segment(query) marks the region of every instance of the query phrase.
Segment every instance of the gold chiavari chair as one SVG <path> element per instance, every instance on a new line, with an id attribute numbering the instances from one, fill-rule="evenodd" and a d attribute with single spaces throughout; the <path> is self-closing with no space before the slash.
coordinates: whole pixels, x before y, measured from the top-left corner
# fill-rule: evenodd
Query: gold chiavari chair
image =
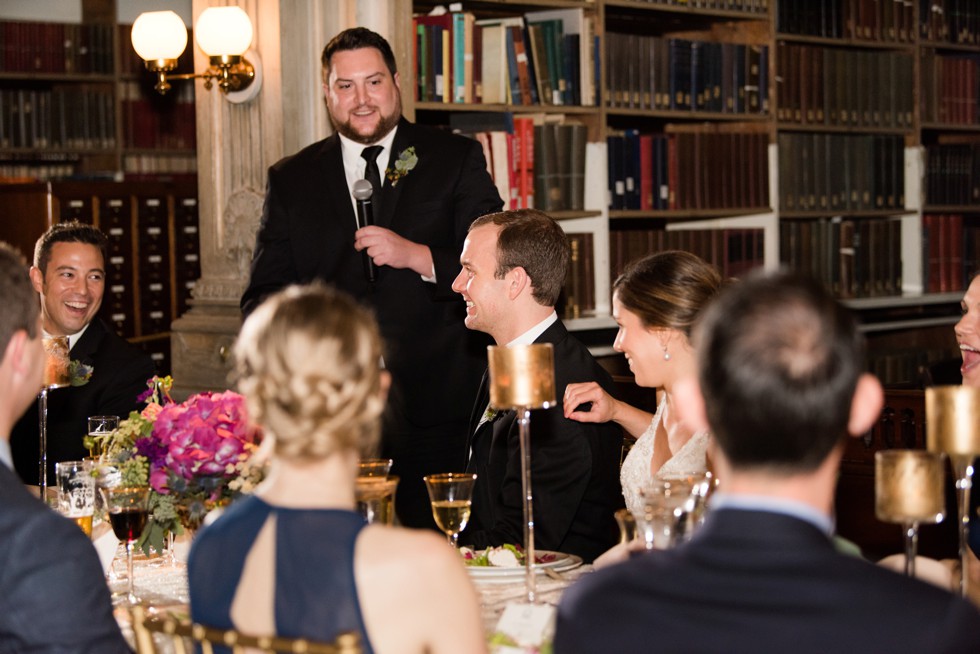
<path id="1" fill-rule="evenodd" d="M 154 639 L 155 634 L 163 635 L 171 646 L 173 654 L 194 654 L 193 644 L 199 644 L 204 654 L 213 654 L 215 646 L 228 647 L 235 654 L 258 651 L 267 654 L 362 654 L 358 636 L 353 633 L 343 633 L 332 643 L 315 642 L 304 639 L 296 639 L 274 636 L 249 636 L 234 630 L 217 629 L 198 624 L 180 621 L 169 616 L 148 616 L 142 606 L 130 608 L 130 614 L 137 654 L 163 654 L 163 649 L 158 647 Z"/>

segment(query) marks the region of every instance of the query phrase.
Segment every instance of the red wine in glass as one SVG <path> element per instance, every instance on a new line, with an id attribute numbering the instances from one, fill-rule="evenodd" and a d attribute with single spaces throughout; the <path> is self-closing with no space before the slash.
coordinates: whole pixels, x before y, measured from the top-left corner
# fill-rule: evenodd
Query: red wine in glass
<path id="1" fill-rule="evenodd" d="M 116 512 L 110 512 L 109 516 L 111 525 L 115 536 L 121 541 L 127 542 L 137 540 L 141 534 L 146 524 L 148 517 L 148 510 L 137 508 L 135 509 L 129 509 Z"/>

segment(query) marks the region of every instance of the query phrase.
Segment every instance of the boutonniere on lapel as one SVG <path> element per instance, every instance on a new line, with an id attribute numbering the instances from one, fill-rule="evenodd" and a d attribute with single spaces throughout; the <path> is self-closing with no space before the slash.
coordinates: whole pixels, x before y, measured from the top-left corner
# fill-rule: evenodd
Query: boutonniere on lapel
<path id="1" fill-rule="evenodd" d="M 82 363 L 78 360 L 70 360 L 68 369 L 70 384 L 73 387 L 83 386 L 89 382 L 94 371 L 93 367 Z"/>
<path id="2" fill-rule="evenodd" d="M 418 160 L 415 152 L 414 145 L 402 151 L 398 156 L 393 165 L 390 165 L 385 172 L 385 176 L 391 183 L 392 187 L 396 186 L 399 180 L 407 175 L 412 170 L 416 167 Z"/>
<path id="3" fill-rule="evenodd" d="M 500 411 L 489 406 L 488 406 L 483 416 L 483 422 L 491 422 L 502 413 Z"/>

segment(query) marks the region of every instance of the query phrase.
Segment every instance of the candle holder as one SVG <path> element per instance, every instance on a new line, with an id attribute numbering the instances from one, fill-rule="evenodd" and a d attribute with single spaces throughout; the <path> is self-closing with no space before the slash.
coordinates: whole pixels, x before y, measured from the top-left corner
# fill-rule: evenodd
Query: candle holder
<path id="1" fill-rule="evenodd" d="M 969 512 L 970 494 L 974 470 L 973 459 L 980 454 L 980 389 L 966 386 L 943 386 L 925 389 L 927 450 L 934 452 L 943 452 L 949 457 L 955 477 L 959 520 L 960 592 L 964 597 L 967 593 L 967 575 Z"/>
<path id="2" fill-rule="evenodd" d="M 536 596 L 534 565 L 535 558 L 533 509 L 529 439 L 531 409 L 548 408 L 556 404 L 554 373 L 554 354 L 552 344 L 533 344 L 510 346 L 488 346 L 490 390 L 490 405 L 495 409 L 517 411 L 521 460 L 522 489 L 524 498 L 523 514 L 524 518 L 525 581 L 527 601 L 534 604 Z"/>
<path id="3" fill-rule="evenodd" d="M 942 521 L 945 516 L 945 497 L 944 493 L 945 459 L 944 454 L 917 450 L 879 450 L 875 455 L 875 509 L 877 518 L 883 522 L 897 523 L 903 526 L 905 546 L 905 575 L 915 577 L 915 559 L 917 552 L 919 525 L 923 523 L 934 524 Z"/>
<path id="4" fill-rule="evenodd" d="M 42 502 L 47 502 L 46 494 L 47 486 L 47 397 L 50 390 L 68 386 L 70 382 L 69 371 L 69 340 L 67 336 L 44 338 L 42 342 L 46 355 L 46 360 L 43 375 L 42 388 L 38 396 L 39 408 L 39 496 Z"/>

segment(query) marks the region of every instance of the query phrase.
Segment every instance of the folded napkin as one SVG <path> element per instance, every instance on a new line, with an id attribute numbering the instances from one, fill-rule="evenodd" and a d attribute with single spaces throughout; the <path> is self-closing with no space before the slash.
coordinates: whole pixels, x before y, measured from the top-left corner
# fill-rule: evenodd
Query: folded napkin
<path id="1" fill-rule="evenodd" d="M 120 542 L 115 536 L 110 525 L 106 522 L 101 522 L 93 528 L 92 538 L 93 544 L 97 552 L 105 574 L 107 574 L 112 564 Z"/>

